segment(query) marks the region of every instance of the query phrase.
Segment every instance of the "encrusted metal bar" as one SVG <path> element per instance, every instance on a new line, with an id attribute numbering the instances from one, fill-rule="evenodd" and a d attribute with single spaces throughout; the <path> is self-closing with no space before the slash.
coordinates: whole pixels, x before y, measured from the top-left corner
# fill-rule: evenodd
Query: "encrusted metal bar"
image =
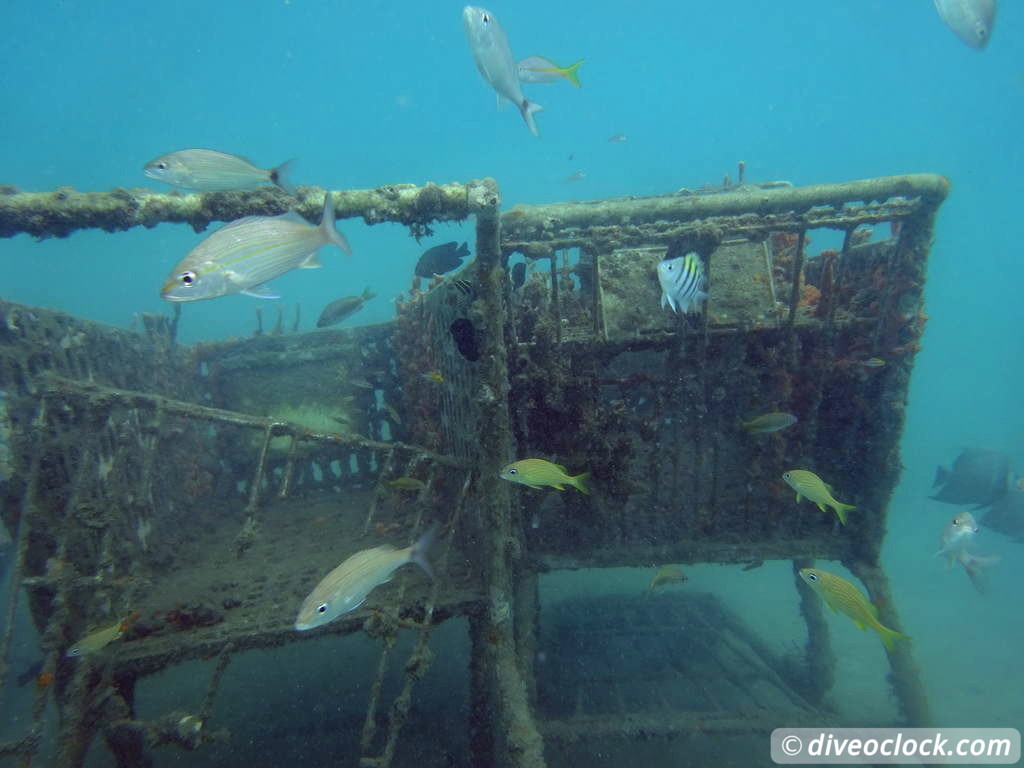
<path id="1" fill-rule="evenodd" d="M 293 197 L 276 188 L 196 194 L 158 193 L 142 188 L 117 188 L 109 192 L 79 192 L 70 187 L 39 193 L 21 192 L 11 187 L 0 188 L 0 238 L 25 233 L 41 238 L 64 237 L 80 229 L 94 228 L 114 232 L 141 226 L 151 228 L 162 222 L 190 224 L 198 233 L 215 221 L 230 221 L 249 215 L 275 215 L 293 210 L 311 221 L 319 221 L 323 207 L 325 188 L 304 186 L 298 188 L 298 197 Z M 361 217 L 368 224 L 391 222 L 407 225 L 416 237 L 431 235 L 430 223 L 465 220 L 489 196 L 488 188 L 495 186 L 491 179 L 440 185 L 429 183 L 421 187 L 409 184 L 388 185 L 372 189 L 332 191 L 338 219 Z"/>

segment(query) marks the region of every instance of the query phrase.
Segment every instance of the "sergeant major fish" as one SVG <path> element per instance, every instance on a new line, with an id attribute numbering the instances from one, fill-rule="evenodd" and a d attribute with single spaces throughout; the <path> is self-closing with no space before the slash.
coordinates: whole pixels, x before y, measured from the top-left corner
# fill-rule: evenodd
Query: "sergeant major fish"
<path id="1" fill-rule="evenodd" d="M 466 6 L 463 11 L 463 21 L 472 54 L 479 72 L 491 87 L 497 92 L 499 99 L 503 97 L 515 104 L 532 134 L 537 137 L 538 133 L 533 114 L 542 110 L 541 106 L 529 101 L 524 97 L 521 89 L 517 63 L 511 52 L 507 38 L 501 26 L 492 13 L 480 7 Z"/>
<path id="2" fill-rule="evenodd" d="M 800 576 L 825 602 L 835 612 L 843 613 L 851 618 L 858 627 L 863 630 L 870 628 L 877 632 L 887 650 L 893 651 L 897 640 L 910 640 L 907 636 L 882 625 L 877 616 L 877 610 L 857 587 L 842 577 L 817 569 L 805 568 L 800 570 Z"/>
<path id="3" fill-rule="evenodd" d="M 242 157 L 207 149 L 186 149 L 155 158 L 144 166 L 145 176 L 181 188 L 199 191 L 221 191 L 253 188 L 261 184 L 270 183 L 276 185 L 289 194 L 294 195 L 294 190 L 285 177 L 293 161 L 288 161 L 274 168 L 260 169 Z"/>
<path id="4" fill-rule="evenodd" d="M 686 314 L 692 309 L 699 310 L 699 304 L 707 299 L 709 295 L 705 292 L 706 278 L 703 263 L 696 252 L 690 252 L 682 256 L 661 261 L 658 265 L 658 280 L 662 290 L 661 307 L 669 306 L 675 312 Z"/>
<path id="5" fill-rule="evenodd" d="M 327 624 L 342 615 L 358 608 L 374 588 L 391 580 L 395 571 L 407 563 L 416 563 L 433 579 L 433 572 L 426 555 L 438 531 L 439 523 L 434 523 L 412 546 L 397 550 L 389 544 L 360 551 L 352 555 L 325 576 L 304 600 L 294 624 L 296 630 L 305 631 Z"/>
<path id="6" fill-rule="evenodd" d="M 351 256 L 351 249 L 345 236 L 336 229 L 332 193 L 325 194 L 322 220 L 319 226 L 313 226 L 293 212 L 272 217 L 249 216 L 225 225 L 204 240 L 176 265 L 166 280 L 161 291 L 162 298 L 169 301 L 190 301 L 215 298 L 240 293 L 265 298 L 278 298 L 265 283 L 296 268 L 317 268 L 321 266 L 315 252 L 328 242 Z"/>

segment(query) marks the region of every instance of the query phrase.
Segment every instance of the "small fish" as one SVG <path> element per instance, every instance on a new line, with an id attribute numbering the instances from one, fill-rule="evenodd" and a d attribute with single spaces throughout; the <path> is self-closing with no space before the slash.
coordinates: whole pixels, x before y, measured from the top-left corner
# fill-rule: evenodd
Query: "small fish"
<path id="1" fill-rule="evenodd" d="M 806 498 L 816 504 L 822 511 L 826 511 L 826 506 L 833 507 L 841 523 L 845 525 L 847 520 L 846 511 L 855 510 L 855 506 L 847 505 L 837 501 L 832 497 L 830 488 L 815 474 L 809 471 L 796 469 L 788 471 L 782 475 L 782 479 L 796 491 L 796 501 Z"/>
<path id="2" fill-rule="evenodd" d="M 877 619 L 877 609 L 863 594 L 857 587 L 842 577 L 817 569 L 805 568 L 800 570 L 800 576 L 825 602 L 835 612 L 842 613 L 851 618 L 858 627 L 863 630 L 870 628 L 877 632 L 888 652 L 894 650 L 896 640 L 910 640 L 908 636 L 886 627 Z"/>
<path id="3" fill-rule="evenodd" d="M 384 408 L 385 411 L 393 422 L 397 425 L 401 425 L 402 421 L 397 410 L 391 405 L 385 403 Z"/>
<path id="4" fill-rule="evenodd" d="M 610 143 L 621 143 L 627 141 L 627 136 L 623 134 L 614 134 L 606 140 Z"/>
<path id="5" fill-rule="evenodd" d="M 463 279 L 456 279 L 451 282 L 453 287 L 465 296 L 470 297 L 475 296 L 475 289 L 470 281 Z"/>
<path id="6" fill-rule="evenodd" d="M 652 594 L 657 587 L 667 584 L 680 583 L 687 581 L 687 577 L 680 569 L 670 566 L 664 566 L 659 568 L 652 578 L 650 583 L 646 591 L 648 595 Z"/>
<path id="7" fill-rule="evenodd" d="M 565 484 L 571 485 L 587 495 L 590 491 L 585 482 L 590 475 L 588 471 L 575 476 L 568 475 L 565 467 L 543 459 L 529 458 L 510 463 L 500 471 L 499 476 L 503 479 L 528 486 L 532 488 L 553 487 L 559 490 L 565 490 Z"/>
<path id="8" fill-rule="evenodd" d="M 658 266 L 658 279 L 662 290 L 661 307 L 669 306 L 675 312 L 689 313 L 692 307 L 699 312 L 699 304 L 707 299 L 705 269 L 697 252 L 690 252 L 682 256 L 661 261 Z"/>
<path id="9" fill-rule="evenodd" d="M 373 390 L 374 386 L 371 382 L 364 378 L 358 378 L 354 379 L 351 379 L 346 382 L 353 387 L 366 390 Z"/>
<path id="10" fill-rule="evenodd" d="M 521 82 L 534 83 L 551 83 L 562 77 L 576 87 L 581 87 L 581 83 L 578 77 L 578 70 L 584 61 L 583 59 L 567 67 L 561 67 L 551 60 L 540 56 L 530 56 L 520 61 L 517 66 L 518 77 Z"/>
<path id="11" fill-rule="evenodd" d="M 564 179 L 568 182 L 573 182 L 580 181 L 586 178 L 587 174 L 582 170 L 578 170 Z"/>
<path id="12" fill-rule="evenodd" d="M 435 523 L 410 547 L 398 550 L 389 545 L 363 550 L 351 555 L 322 579 L 303 602 L 294 624 L 296 630 L 305 631 L 327 624 L 342 615 L 358 608 L 374 588 L 389 581 L 397 569 L 410 562 L 416 563 L 433 579 L 433 571 L 426 556 L 437 534 L 439 524 Z"/>
<path id="13" fill-rule="evenodd" d="M 463 258 L 469 255 L 468 246 L 465 242 L 460 246 L 455 240 L 441 245 L 434 246 L 424 252 L 413 269 L 416 276 L 429 279 L 453 270 L 461 266 Z"/>
<path id="14" fill-rule="evenodd" d="M 110 643 L 122 637 L 130 624 L 130 617 L 105 628 L 94 631 L 80 638 L 66 653 L 66 657 L 70 658 L 87 655 L 99 652 Z"/>
<path id="15" fill-rule="evenodd" d="M 286 174 L 293 161 L 289 161 L 271 169 L 259 169 L 243 157 L 206 149 L 188 149 L 157 157 L 144 166 L 145 176 L 181 188 L 199 191 L 218 191 L 248 189 L 267 183 L 274 184 L 289 194 L 294 195 L 294 190 L 286 179 Z"/>
<path id="16" fill-rule="evenodd" d="M 796 415 L 783 412 L 770 412 L 757 417 L 749 421 L 741 422 L 741 426 L 750 434 L 763 434 L 775 432 L 789 427 L 798 422 Z"/>
<path id="17" fill-rule="evenodd" d="M 960 553 L 965 551 L 967 547 L 972 541 L 979 528 L 973 516 L 969 511 L 956 515 L 944 529 L 940 536 L 940 549 L 935 553 L 935 557 L 945 556 L 946 568 L 952 568 Z"/>
<path id="18" fill-rule="evenodd" d="M 473 322 L 466 318 L 458 318 L 451 323 L 449 330 L 457 349 L 464 359 L 473 362 L 479 360 L 481 356 L 479 337 Z"/>
<path id="19" fill-rule="evenodd" d="M 444 383 L 445 380 L 443 374 L 435 370 L 431 370 L 420 375 L 424 378 L 435 383 Z"/>
<path id="20" fill-rule="evenodd" d="M 426 484 L 419 480 L 407 476 L 403 476 L 392 480 L 386 484 L 393 489 L 404 491 L 421 491 L 427 488 Z"/>
<path id="21" fill-rule="evenodd" d="M 524 98 L 521 88 L 517 63 L 513 56 L 506 36 L 501 26 L 492 13 L 480 7 L 466 6 L 463 11 L 463 21 L 472 54 L 478 70 L 484 79 L 498 94 L 499 99 L 506 98 L 515 104 L 528 128 L 534 136 L 539 135 L 533 115 L 544 108 Z"/>
<path id="22" fill-rule="evenodd" d="M 361 309 L 365 303 L 376 296 L 368 286 L 360 296 L 350 296 L 337 299 L 326 306 L 317 321 L 317 327 L 321 328 L 337 324 L 351 316 Z"/>
<path id="23" fill-rule="evenodd" d="M 512 266 L 510 274 L 510 279 L 514 291 L 520 288 L 525 284 L 526 276 L 526 262 L 519 262 Z"/>
<path id="24" fill-rule="evenodd" d="M 865 360 L 857 361 L 857 364 L 866 368 L 880 368 L 885 366 L 886 364 L 885 360 L 877 357 L 873 357 Z"/>
<path id="25" fill-rule="evenodd" d="M 293 212 L 272 217 L 256 216 L 246 217 L 225 225 L 204 240 L 176 265 L 166 280 L 161 291 L 162 298 L 169 301 L 190 301 L 216 298 L 238 293 L 267 298 L 277 298 L 266 284 L 270 280 L 294 269 L 317 268 L 321 265 L 316 255 L 317 249 L 329 243 L 351 256 L 351 249 L 345 236 L 336 229 L 332 193 L 326 193 L 321 225 L 313 226 Z"/>
<path id="26" fill-rule="evenodd" d="M 976 50 L 983 50 L 990 39 L 995 20 L 996 8 L 996 0 L 934 0 L 934 5 L 942 20 L 964 43 Z"/>

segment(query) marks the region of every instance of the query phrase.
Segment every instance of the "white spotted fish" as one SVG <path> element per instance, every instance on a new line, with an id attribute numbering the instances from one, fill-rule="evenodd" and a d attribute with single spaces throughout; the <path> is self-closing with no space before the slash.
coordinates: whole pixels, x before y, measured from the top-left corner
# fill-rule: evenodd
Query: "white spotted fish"
<path id="1" fill-rule="evenodd" d="M 662 290 L 661 307 L 669 306 L 675 312 L 687 313 L 691 311 L 699 311 L 701 302 L 707 299 L 705 270 L 699 255 L 695 252 L 690 252 L 682 256 L 661 261 L 658 266 L 658 279 Z"/>

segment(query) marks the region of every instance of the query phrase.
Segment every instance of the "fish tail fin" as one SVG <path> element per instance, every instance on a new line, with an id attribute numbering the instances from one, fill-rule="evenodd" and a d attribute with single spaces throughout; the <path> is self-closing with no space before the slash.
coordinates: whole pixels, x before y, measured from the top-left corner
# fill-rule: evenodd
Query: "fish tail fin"
<path id="1" fill-rule="evenodd" d="M 290 182 L 290 175 L 295 163 L 295 159 L 290 159 L 271 169 L 268 173 L 269 180 L 289 195 L 295 196 L 295 189 Z"/>
<path id="2" fill-rule="evenodd" d="M 464 241 L 459 247 L 456 252 L 456 256 L 462 259 L 469 255 L 470 251 L 468 246 L 468 242 Z"/>
<path id="3" fill-rule="evenodd" d="M 433 543 L 436 538 L 440 526 L 440 522 L 434 522 L 421 536 L 410 549 L 409 559 L 423 569 L 432 580 L 435 576 L 431 564 L 427 558 L 427 554 Z"/>
<path id="4" fill-rule="evenodd" d="M 585 60 L 581 59 L 570 66 L 565 68 L 562 72 L 563 76 L 573 85 L 578 88 L 582 86 L 578 76 L 578 70 Z"/>
<path id="5" fill-rule="evenodd" d="M 368 285 L 364 290 L 362 294 L 362 298 L 367 301 L 375 297 L 376 295 Z"/>
<path id="6" fill-rule="evenodd" d="M 349 242 L 343 233 L 336 229 L 335 222 L 335 210 L 333 197 L 333 193 L 329 191 L 325 194 L 324 209 L 320 227 L 327 242 L 333 244 L 345 253 L 346 255 L 351 256 L 352 252 Z"/>
<path id="7" fill-rule="evenodd" d="M 982 595 L 987 595 L 989 591 L 989 585 L 985 569 L 999 561 L 1000 557 L 996 555 L 986 556 L 976 556 L 966 552 L 961 552 L 958 559 L 964 567 L 967 574 L 977 592 Z"/>
<path id="8" fill-rule="evenodd" d="M 855 510 L 856 506 L 844 504 L 837 502 L 835 508 L 836 513 L 842 525 L 846 525 L 847 521 L 847 511 Z"/>
<path id="9" fill-rule="evenodd" d="M 542 111 L 543 107 L 524 98 L 522 102 L 519 106 L 521 114 L 533 136 L 540 136 L 533 116 L 537 112 Z"/>
<path id="10" fill-rule="evenodd" d="M 897 641 L 908 641 L 912 638 L 904 634 L 888 628 L 878 623 L 876 630 L 880 637 L 887 651 L 891 652 L 895 650 Z"/>
<path id="11" fill-rule="evenodd" d="M 569 478 L 569 482 L 576 488 L 585 494 L 590 494 L 590 489 L 586 481 L 590 478 L 590 472 L 584 472 L 580 474 Z"/>

